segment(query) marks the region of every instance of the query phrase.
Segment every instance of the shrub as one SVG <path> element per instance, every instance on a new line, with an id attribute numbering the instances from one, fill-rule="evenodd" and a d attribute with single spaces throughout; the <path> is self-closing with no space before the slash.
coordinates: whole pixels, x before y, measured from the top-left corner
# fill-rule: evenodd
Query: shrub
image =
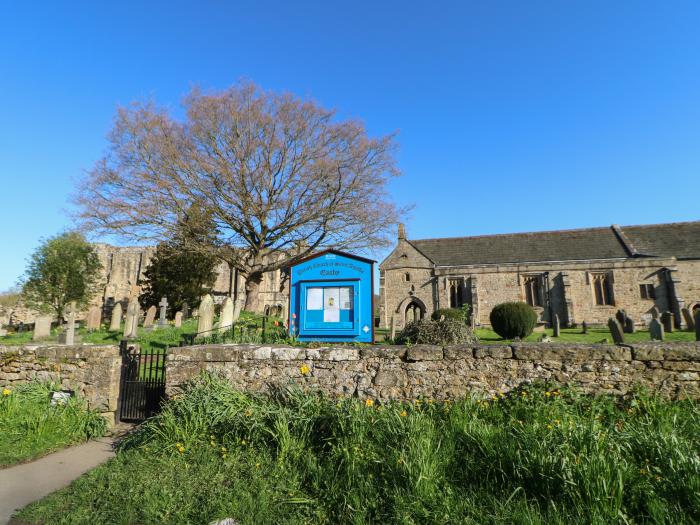
<path id="1" fill-rule="evenodd" d="M 495 306 L 491 312 L 490 316 L 490 320 L 493 330 L 500 336 L 505 339 L 512 339 L 516 337 L 524 338 L 531 334 L 537 321 L 537 315 L 533 308 L 522 302 L 507 302 Z"/>
<path id="2" fill-rule="evenodd" d="M 438 345 L 453 344 L 465 344 L 479 342 L 469 326 L 465 324 L 463 320 L 457 320 L 449 318 L 442 320 L 431 320 L 425 319 L 408 323 L 404 329 L 398 335 L 396 341 L 399 344 L 434 344 Z"/>
<path id="3" fill-rule="evenodd" d="M 466 322 L 468 314 L 468 310 L 466 311 L 462 309 L 454 308 L 442 308 L 444 309 L 439 309 L 432 313 L 431 318 L 437 321 L 443 316 L 447 319 L 450 319 L 462 322 Z"/>

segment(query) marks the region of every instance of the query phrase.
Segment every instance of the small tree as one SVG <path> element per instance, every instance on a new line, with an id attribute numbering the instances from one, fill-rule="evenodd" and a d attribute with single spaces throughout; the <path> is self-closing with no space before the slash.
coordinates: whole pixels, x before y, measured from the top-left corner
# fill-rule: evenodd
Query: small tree
<path id="1" fill-rule="evenodd" d="M 45 311 L 53 311 L 58 318 L 63 318 L 66 306 L 74 300 L 79 308 L 85 306 L 98 290 L 102 266 L 94 247 L 79 233 L 69 232 L 48 239 L 41 244 L 31 256 L 22 287 L 22 293 L 27 305 Z"/>

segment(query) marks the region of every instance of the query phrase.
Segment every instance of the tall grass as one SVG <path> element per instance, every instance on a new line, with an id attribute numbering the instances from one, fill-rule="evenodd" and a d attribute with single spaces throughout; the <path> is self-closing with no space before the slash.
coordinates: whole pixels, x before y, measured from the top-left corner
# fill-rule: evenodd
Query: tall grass
<path id="1" fill-rule="evenodd" d="M 384 404 L 353 399 L 335 400 L 291 388 L 263 396 L 240 393 L 218 377 L 204 376 L 190 384 L 184 395 L 169 402 L 164 411 L 124 441 L 117 459 L 80 480 L 69 489 L 32 506 L 20 515 L 32 523 L 204 523 L 230 516 L 244 523 L 400 524 L 441 523 L 692 523 L 700 521 L 700 412 L 695 401 L 666 401 L 640 391 L 624 401 L 609 397 L 586 397 L 574 391 L 537 386 L 489 399 L 468 398 L 450 404 L 425 400 Z"/>
<path id="2" fill-rule="evenodd" d="M 53 391 L 60 388 L 56 385 L 35 382 L 21 385 L 15 388 L 0 388 L 0 467 L 33 458 L 67 445 L 103 435 L 106 430 L 106 421 L 98 413 L 87 409 L 83 400 L 78 398 L 72 398 L 64 404 L 51 405 L 50 398 Z"/>

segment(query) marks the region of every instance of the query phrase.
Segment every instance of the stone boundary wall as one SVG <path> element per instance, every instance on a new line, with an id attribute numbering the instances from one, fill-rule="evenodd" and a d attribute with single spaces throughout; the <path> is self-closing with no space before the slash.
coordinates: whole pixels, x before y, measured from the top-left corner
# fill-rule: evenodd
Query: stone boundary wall
<path id="1" fill-rule="evenodd" d="M 204 371 L 220 371 L 238 389 L 258 392 L 267 390 L 272 385 L 296 384 L 304 388 L 319 389 L 333 396 L 357 396 L 361 398 L 406 400 L 421 397 L 439 399 L 455 398 L 471 394 L 490 395 L 511 390 L 523 384 L 539 380 L 576 386 L 589 393 L 627 394 L 636 384 L 644 385 L 670 398 L 700 398 L 700 343 L 657 342 L 625 345 L 525 343 L 511 345 L 447 346 L 416 345 L 412 347 L 393 346 L 358 348 L 350 347 L 300 348 L 264 345 L 205 345 L 170 349 L 166 363 L 166 393 L 171 396 L 179 392 L 183 383 Z"/>
<path id="2" fill-rule="evenodd" d="M 33 380 L 57 382 L 64 388 L 73 390 L 79 395 L 87 400 L 89 407 L 98 410 L 113 426 L 117 407 L 121 366 L 121 358 L 118 346 L 108 345 L 77 345 L 71 346 L 26 344 L 21 346 L 0 346 L 0 388 L 13 386 Z"/>

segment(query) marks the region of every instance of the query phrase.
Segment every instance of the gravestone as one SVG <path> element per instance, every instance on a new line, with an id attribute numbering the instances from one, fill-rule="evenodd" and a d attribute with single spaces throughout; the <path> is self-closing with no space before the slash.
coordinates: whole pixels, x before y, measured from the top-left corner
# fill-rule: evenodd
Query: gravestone
<path id="1" fill-rule="evenodd" d="M 657 319 L 653 319 L 650 323 L 649 328 L 650 336 L 651 340 L 664 341 L 664 329 L 662 323 Z"/>
<path id="2" fill-rule="evenodd" d="M 588 326 L 585 320 L 582 323 L 582 334 L 587 334 Z"/>
<path id="3" fill-rule="evenodd" d="M 177 311 L 174 317 L 174 325 L 177 329 L 178 328 L 182 326 L 183 315 L 183 312 L 181 311 Z"/>
<path id="4" fill-rule="evenodd" d="M 657 321 L 660 317 L 660 313 L 659 309 L 655 306 L 650 310 L 650 313 L 652 317 L 652 319 L 657 319 Z"/>
<path id="5" fill-rule="evenodd" d="M 159 327 L 163 327 L 167 326 L 167 309 L 168 303 L 166 297 L 162 297 L 162 298 L 159 304 L 160 308 L 160 312 L 158 324 Z"/>
<path id="6" fill-rule="evenodd" d="M 145 328 L 149 328 L 153 326 L 155 319 L 155 317 L 157 310 L 155 305 L 153 305 L 146 311 L 146 316 L 143 323 L 143 327 Z"/>
<path id="7" fill-rule="evenodd" d="M 394 341 L 396 337 L 396 332 L 395 321 L 394 316 L 392 316 L 390 322 L 390 338 L 393 344 Z"/>
<path id="8" fill-rule="evenodd" d="M 124 338 L 137 338 L 139 314 L 139 307 L 137 298 L 133 297 L 129 302 L 127 309 L 124 330 Z"/>
<path id="9" fill-rule="evenodd" d="M 231 329 L 233 323 L 234 303 L 230 297 L 226 297 L 222 307 L 220 320 L 219 325 L 219 332 L 224 332 Z"/>
<path id="10" fill-rule="evenodd" d="M 89 330 L 99 330 L 101 322 L 101 308 L 97 306 L 94 306 L 89 309 L 87 316 L 86 323 L 86 328 Z"/>
<path id="11" fill-rule="evenodd" d="M 66 324 L 65 331 L 59 335 L 59 343 L 70 345 L 75 344 L 75 327 L 76 307 L 75 302 L 71 302 L 68 313 L 66 317 Z"/>
<path id="12" fill-rule="evenodd" d="M 683 308 L 681 311 L 684 319 L 687 326 L 690 331 L 694 330 L 696 326 L 696 323 L 692 313 L 688 308 Z"/>
<path id="13" fill-rule="evenodd" d="M 237 322 L 240 317 L 240 314 L 242 310 L 243 304 L 243 302 L 239 299 L 238 299 L 234 301 L 233 322 Z"/>
<path id="14" fill-rule="evenodd" d="M 626 317 L 625 321 L 624 330 L 625 333 L 635 333 L 636 330 L 634 320 L 630 317 Z"/>
<path id="15" fill-rule="evenodd" d="M 41 316 L 36 318 L 34 327 L 33 340 L 37 340 L 51 336 L 50 335 L 52 316 Z"/>
<path id="16" fill-rule="evenodd" d="M 695 327 L 696 341 L 700 341 L 700 309 L 695 310 L 695 317 L 694 321 L 695 323 Z"/>
<path id="17" fill-rule="evenodd" d="M 560 335 L 560 322 L 558 314 L 555 314 L 553 320 L 553 337 L 559 337 Z"/>
<path id="18" fill-rule="evenodd" d="M 615 317 L 619 324 L 624 328 L 626 325 L 627 315 L 625 310 L 624 309 L 620 309 L 616 312 Z"/>
<path id="19" fill-rule="evenodd" d="M 665 311 L 661 316 L 661 322 L 666 333 L 673 333 L 674 329 L 674 320 L 672 312 Z"/>
<path id="20" fill-rule="evenodd" d="M 122 312 L 122 307 L 121 303 L 116 303 L 112 310 L 109 331 L 119 331 L 121 326 L 121 321 L 123 310 Z"/>
<path id="21" fill-rule="evenodd" d="M 190 311 L 189 306 L 187 302 L 183 302 L 181 311 L 182 315 L 182 320 L 186 320 L 189 319 L 190 313 Z"/>
<path id="22" fill-rule="evenodd" d="M 207 294 L 202 299 L 198 309 L 198 322 L 197 333 L 209 332 L 212 330 L 214 313 L 214 303 L 211 295 Z"/>
<path id="23" fill-rule="evenodd" d="M 624 333 L 620 324 L 616 318 L 611 317 L 608 321 L 608 326 L 614 343 L 619 344 L 624 343 Z"/>

